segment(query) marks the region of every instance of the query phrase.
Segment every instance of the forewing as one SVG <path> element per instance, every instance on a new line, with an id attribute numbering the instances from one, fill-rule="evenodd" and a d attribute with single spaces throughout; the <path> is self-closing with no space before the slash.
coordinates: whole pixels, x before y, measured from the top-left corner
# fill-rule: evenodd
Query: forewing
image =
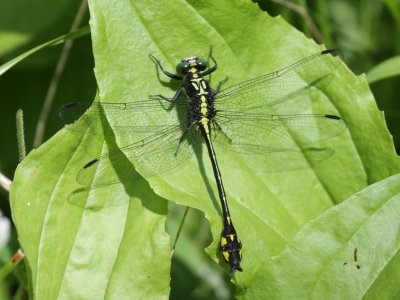
<path id="1" fill-rule="evenodd" d="M 59 115 L 62 121 L 66 124 L 76 122 L 70 128 L 75 131 L 88 132 L 100 138 L 107 136 L 129 136 L 132 141 L 137 141 L 168 126 L 176 125 L 180 123 L 179 116 L 186 113 L 187 105 L 185 102 L 179 102 L 173 105 L 161 99 L 147 99 L 149 100 L 124 103 L 93 102 L 91 105 L 87 103 L 71 103 L 63 106 L 59 111 Z M 103 126 L 108 119 L 111 126 Z"/>
<path id="2" fill-rule="evenodd" d="M 308 94 L 312 91 L 313 87 L 329 82 L 330 77 L 340 62 L 339 58 L 334 56 L 341 56 L 341 52 L 337 49 L 330 49 L 315 54 L 278 71 L 261 76 L 232 86 L 218 93 L 215 100 L 215 105 L 217 109 L 238 109 L 256 112 L 261 111 L 265 113 L 289 113 L 290 106 L 300 111 L 310 105 Z M 281 109 L 281 103 L 285 105 Z"/>

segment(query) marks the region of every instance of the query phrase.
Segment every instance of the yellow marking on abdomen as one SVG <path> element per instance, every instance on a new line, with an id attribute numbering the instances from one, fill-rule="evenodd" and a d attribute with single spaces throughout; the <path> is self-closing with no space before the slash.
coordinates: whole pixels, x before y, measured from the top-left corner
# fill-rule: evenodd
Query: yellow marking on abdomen
<path id="1" fill-rule="evenodd" d="M 201 100 L 200 107 L 200 112 L 202 117 L 207 117 L 208 111 L 208 105 L 206 99 L 202 94 L 201 97 L 200 102 Z"/>
<path id="2" fill-rule="evenodd" d="M 222 254 L 225 260 L 225 261 L 229 263 L 229 253 L 227 251 L 223 251 Z"/>
<path id="3" fill-rule="evenodd" d="M 204 117 L 202 117 L 199 122 L 202 124 L 206 134 L 209 134 L 209 130 L 208 126 L 209 122 L 208 118 Z"/>
<path id="4" fill-rule="evenodd" d="M 225 246 L 227 243 L 227 242 L 226 238 L 222 237 L 221 238 L 220 243 L 221 247 Z"/>

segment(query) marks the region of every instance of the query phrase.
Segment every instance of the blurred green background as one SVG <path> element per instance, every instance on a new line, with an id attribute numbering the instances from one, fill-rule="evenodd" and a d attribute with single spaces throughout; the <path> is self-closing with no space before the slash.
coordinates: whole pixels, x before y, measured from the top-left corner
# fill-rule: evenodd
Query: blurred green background
<path id="1" fill-rule="evenodd" d="M 329 48 L 340 48 L 344 54 L 344 61 L 355 74 L 367 73 L 383 61 L 400 55 L 400 0 L 355 0 L 287 1 L 279 0 L 271 1 L 256 1 L 261 9 L 274 16 L 280 15 L 304 34 Z M 36 127 L 46 94 L 62 49 L 61 45 L 46 49 L 35 54 L 20 63 L 0 77 L 0 133 L 1 137 L 0 156 L 0 172 L 12 179 L 18 160 L 15 120 L 15 115 L 18 109 L 22 109 L 24 113 L 26 146 L 28 151 L 32 150 Z M 0 65 L 22 53 L 42 43 L 64 34 L 68 33 L 81 2 L 76 0 L 40 1 L 17 0 L 0 2 Z M 93 72 L 94 63 L 91 48 L 90 34 L 74 41 L 73 47 L 61 79 L 47 123 L 44 141 L 63 126 L 57 119 L 56 109 L 65 103 L 79 101 L 92 101 L 96 92 L 96 84 Z M 226 299 L 230 298 L 232 286 L 228 279 L 219 274 L 224 289 L 218 288 L 207 282 L 207 276 L 193 273 L 190 266 L 183 260 L 173 262 L 172 273 L 181 275 L 173 277 L 171 285 L 173 289 L 172 298 L 177 298 L 173 288 L 185 286 L 185 290 L 180 290 L 180 296 L 202 299 L 211 298 Z M 389 130 L 394 137 L 396 148 L 399 153 L 400 146 L 400 107 L 398 91 L 400 84 L 400 76 L 388 76 L 390 72 L 385 69 L 380 74 L 385 78 L 370 84 L 380 110 L 384 111 Z M 185 228 L 185 234 L 196 240 L 200 247 L 207 245 L 209 234 L 208 224 L 202 213 L 191 210 L 188 218 L 189 222 Z M 13 231 L 11 241 L 4 249 L 0 249 L 0 263 L 5 262 L 18 247 L 16 235 Z M 8 192 L 0 188 L 0 210 L 10 218 L 8 199 Z M 0 298 L 5 295 L 3 289 L 12 290 L 18 285 L 16 278 L 10 278 L 8 287 L 0 283 Z M 172 207 L 171 212 L 172 220 L 178 220 L 183 213 L 184 207 Z M 388 65 L 395 68 L 394 74 L 400 74 L 399 57 Z M 81 26 L 88 25 L 89 15 L 87 10 Z M 172 222 L 168 225 L 172 235 L 178 224 Z M 198 259 L 207 260 L 206 256 Z"/>
<path id="2" fill-rule="evenodd" d="M 54 70 L 62 49 L 62 45 L 43 50 L 31 56 L 1 76 L 0 80 L 1 98 L 0 120 L 3 130 L 1 131 L 2 147 L 0 147 L 0 171 L 11 179 L 18 162 L 18 157 L 15 120 L 15 115 L 18 109 L 22 109 L 24 113 L 26 146 L 28 151 L 32 150 L 36 126 Z M 0 6 L 0 65 L 24 52 L 55 37 L 68 33 L 81 1 L 74 0 L 70 1 L 19 1 L 1 1 Z M 96 91 L 96 85 L 93 70 L 94 64 L 91 49 L 90 35 L 88 35 L 75 41 L 64 72 L 61 77 L 54 104 L 48 120 L 45 136 L 45 140 L 55 133 L 62 125 L 58 122 L 55 112 L 56 108 L 67 102 L 92 100 Z M 3 211 L 7 211 L 7 194 L 2 189 L 0 205 Z M 87 25 L 89 18 L 89 14 L 87 11 L 82 25 Z"/>

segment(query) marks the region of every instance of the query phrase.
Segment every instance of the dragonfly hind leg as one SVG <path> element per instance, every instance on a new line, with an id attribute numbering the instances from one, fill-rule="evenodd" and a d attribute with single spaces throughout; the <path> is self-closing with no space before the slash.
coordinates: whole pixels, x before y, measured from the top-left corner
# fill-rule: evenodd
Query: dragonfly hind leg
<path id="1" fill-rule="evenodd" d="M 186 128 L 185 129 L 179 140 L 175 153 L 175 156 L 179 155 L 178 154 L 179 149 L 184 140 L 187 136 L 187 135 L 192 128 L 195 124 L 195 122 L 194 122 L 191 124 Z"/>
<path id="2" fill-rule="evenodd" d="M 217 130 L 214 130 L 214 132 L 219 132 L 217 131 L 221 132 L 226 139 L 229 144 L 233 143 L 232 142 L 232 140 L 224 131 L 215 119 L 213 120 L 213 124 Z"/>

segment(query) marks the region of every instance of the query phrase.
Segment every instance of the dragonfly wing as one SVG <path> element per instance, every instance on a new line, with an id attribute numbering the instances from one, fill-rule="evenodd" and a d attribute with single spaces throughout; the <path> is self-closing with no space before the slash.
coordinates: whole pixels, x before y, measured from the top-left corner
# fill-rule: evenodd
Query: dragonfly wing
<path id="1" fill-rule="evenodd" d="M 63 106 L 58 113 L 62 121 L 66 124 L 75 122 L 71 129 L 75 131 L 88 132 L 100 138 L 107 136 L 129 136 L 134 141 L 138 141 L 142 139 L 150 133 L 158 132 L 160 129 L 170 125 L 175 125 L 179 123 L 179 117 L 184 111 L 186 114 L 187 104 L 184 102 L 179 102 L 173 107 L 164 106 L 163 100 L 155 99 L 147 99 L 149 100 L 124 103 L 93 102 L 92 104 L 86 103 L 71 103 Z M 111 126 L 107 126 L 107 119 Z"/>
<path id="2" fill-rule="evenodd" d="M 224 111 L 219 111 L 215 120 L 218 129 L 215 134 L 215 142 L 228 149 L 239 152 L 253 154 L 284 151 L 301 148 L 307 145 L 330 138 L 342 132 L 346 127 L 344 121 L 339 117 L 332 115 L 305 114 L 285 115 L 271 115 Z"/>
<path id="3" fill-rule="evenodd" d="M 261 76 L 232 86 L 218 93 L 215 100 L 215 105 L 217 109 L 240 109 L 257 111 L 258 110 L 267 113 L 288 113 L 291 106 L 297 109 L 297 111 L 302 111 L 310 105 L 310 93 L 313 92 L 313 88 L 326 83 L 340 62 L 340 60 L 334 56 L 341 56 L 340 50 L 336 49 L 329 49 L 310 56 L 300 61 L 278 71 Z M 281 109 L 280 105 L 285 103 L 285 107 Z M 294 101 L 289 106 L 288 101 Z"/>
<path id="4" fill-rule="evenodd" d="M 77 182 L 83 185 L 90 186 L 98 186 L 127 181 L 136 180 L 141 176 L 146 178 L 166 172 L 180 165 L 190 157 L 193 152 L 190 139 L 186 139 L 180 141 L 183 131 L 180 126 L 168 126 L 163 130 L 140 141 L 124 147 L 114 150 L 87 163 L 79 172 L 77 178 Z"/>

